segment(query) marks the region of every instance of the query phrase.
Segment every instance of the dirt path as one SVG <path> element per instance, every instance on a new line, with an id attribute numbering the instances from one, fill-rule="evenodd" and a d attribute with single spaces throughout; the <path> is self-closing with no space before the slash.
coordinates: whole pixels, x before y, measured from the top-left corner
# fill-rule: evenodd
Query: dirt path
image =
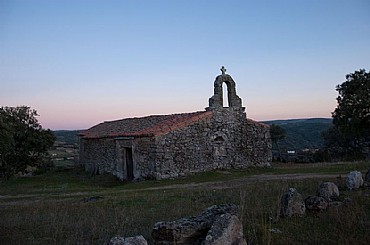
<path id="1" fill-rule="evenodd" d="M 242 178 L 234 179 L 226 181 L 206 182 L 198 183 L 178 184 L 165 186 L 140 189 L 141 190 L 160 190 L 170 189 L 193 188 L 198 188 L 221 189 L 237 188 L 245 185 L 260 182 L 279 180 L 293 180 L 316 179 L 330 179 L 338 177 L 338 174 L 328 174 L 306 173 L 296 173 L 294 174 L 279 174 L 275 175 L 269 174 L 263 174 L 250 176 Z"/>
<path id="2" fill-rule="evenodd" d="M 0 207 L 3 206 L 26 204 L 43 201 L 64 201 L 68 199 L 76 200 L 76 197 L 82 197 L 98 195 L 108 195 L 112 193 L 137 192 L 140 191 L 161 190 L 180 189 L 194 189 L 198 188 L 215 189 L 222 189 L 237 188 L 246 185 L 261 182 L 281 180 L 293 180 L 316 179 L 330 179 L 338 177 L 338 174 L 328 174 L 306 173 L 296 173 L 292 174 L 264 174 L 249 176 L 241 178 L 222 181 L 195 183 L 178 184 L 155 187 L 114 191 L 104 191 L 103 193 L 97 192 L 83 192 L 61 193 L 35 194 L 8 195 L 0 196 Z M 52 197 L 58 197 L 58 200 L 49 199 Z"/>

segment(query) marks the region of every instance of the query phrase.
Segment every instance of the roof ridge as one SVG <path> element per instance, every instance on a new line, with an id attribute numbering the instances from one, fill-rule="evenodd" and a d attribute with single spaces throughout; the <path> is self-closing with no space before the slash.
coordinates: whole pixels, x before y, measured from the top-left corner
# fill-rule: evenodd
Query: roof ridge
<path id="1" fill-rule="evenodd" d="M 102 123 L 98 124 L 78 134 L 84 138 L 104 138 L 108 137 L 131 136 L 141 136 L 160 135 L 165 134 L 171 131 L 176 130 L 189 125 L 196 121 L 201 120 L 204 116 L 213 114 L 209 111 L 196 111 L 198 112 L 182 113 L 171 114 L 163 115 L 152 115 L 141 117 L 127 118 L 111 121 L 106 121 Z"/>

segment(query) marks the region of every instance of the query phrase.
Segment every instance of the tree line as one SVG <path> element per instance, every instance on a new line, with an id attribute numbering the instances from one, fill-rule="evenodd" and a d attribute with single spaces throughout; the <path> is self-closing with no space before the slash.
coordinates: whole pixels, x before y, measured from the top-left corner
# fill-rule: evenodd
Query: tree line
<path id="1" fill-rule="evenodd" d="M 328 130 L 324 131 L 322 135 L 324 142 L 324 147 L 318 151 L 313 153 L 311 152 L 303 154 L 303 158 L 308 161 L 329 161 L 370 159 L 370 73 L 362 69 L 346 75 L 346 81 L 336 86 L 336 91 L 338 91 L 337 106 L 332 113 L 333 124 Z M 279 147 L 279 142 L 285 138 L 286 132 L 280 125 L 270 125 L 270 134 L 273 143 L 278 150 L 279 154 L 278 158 L 282 160 Z"/>

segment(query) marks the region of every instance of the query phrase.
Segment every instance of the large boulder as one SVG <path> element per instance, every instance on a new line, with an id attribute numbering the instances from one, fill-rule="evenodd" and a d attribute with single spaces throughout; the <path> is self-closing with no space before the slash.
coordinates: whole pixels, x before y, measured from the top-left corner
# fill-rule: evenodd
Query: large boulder
<path id="1" fill-rule="evenodd" d="M 142 235 L 138 235 L 140 236 L 130 237 L 125 238 L 123 237 L 117 236 L 110 239 L 109 244 L 110 245 L 147 245 L 147 241 L 145 239 Z"/>
<path id="2" fill-rule="evenodd" d="M 350 190 L 352 190 L 360 188 L 363 184 L 364 183 L 361 172 L 357 171 L 352 171 L 347 175 L 346 182 L 347 188 Z"/>
<path id="3" fill-rule="evenodd" d="M 208 233 L 212 226 L 219 217 L 224 214 L 239 215 L 239 210 L 238 206 L 230 204 L 225 204 L 223 205 L 215 205 L 208 208 L 199 215 L 195 217 L 182 218 L 174 221 L 168 222 L 157 222 L 154 226 L 152 233 L 153 243 L 156 245 L 170 245 L 174 244 L 178 245 L 185 244 L 196 244 L 200 245 L 205 240 Z"/>
<path id="4" fill-rule="evenodd" d="M 331 182 L 324 182 L 322 183 L 321 183 L 317 191 L 317 196 L 320 197 L 324 198 L 327 202 L 338 200 L 339 196 L 339 190 L 336 184 L 335 184 Z"/>
<path id="5" fill-rule="evenodd" d="M 283 194 L 281 200 L 281 204 L 280 215 L 283 219 L 285 217 L 298 216 L 302 216 L 304 215 L 306 210 L 305 205 L 305 204 L 302 197 L 295 188 L 289 188 L 288 191 Z"/>
<path id="6" fill-rule="evenodd" d="M 220 216 L 216 220 L 208 232 L 206 237 L 202 244 L 203 245 L 247 245 L 243 235 L 243 228 L 242 224 L 236 215 L 232 215 L 228 213 Z"/>
<path id="7" fill-rule="evenodd" d="M 306 210 L 310 212 L 315 212 L 315 213 L 319 212 L 324 211 L 328 208 L 328 202 L 325 198 L 318 196 L 310 196 L 306 198 L 305 201 Z"/>

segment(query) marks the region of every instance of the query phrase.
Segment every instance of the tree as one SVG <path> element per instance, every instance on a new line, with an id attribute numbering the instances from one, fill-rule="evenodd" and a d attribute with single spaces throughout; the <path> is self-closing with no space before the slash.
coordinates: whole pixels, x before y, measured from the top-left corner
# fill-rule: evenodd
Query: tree
<path id="1" fill-rule="evenodd" d="M 279 159 L 281 154 L 280 152 L 280 149 L 278 143 L 278 142 L 286 137 L 286 133 L 285 129 L 278 125 L 274 124 L 273 124 L 271 125 L 270 126 L 270 135 L 272 143 L 275 144 L 278 150 Z"/>
<path id="2" fill-rule="evenodd" d="M 357 136 L 365 133 L 369 133 L 370 127 L 370 72 L 366 72 L 364 68 L 351 74 L 346 75 L 346 81 L 336 87 L 339 94 L 337 98 L 338 106 L 332 114 L 334 124 L 338 129 L 344 133 Z"/>
<path id="3" fill-rule="evenodd" d="M 340 94 L 337 98 L 338 106 L 332 114 L 334 125 L 348 142 L 346 143 L 360 151 L 368 151 L 370 144 L 370 72 L 366 72 L 364 69 L 360 69 L 359 71 L 346 75 L 346 81 L 336 87 L 336 91 Z"/>
<path id="4" fill-rule="evenodd" d="M 8 178 L 16 173 L 23 171 L 29 166 L 39 166 L 42 162 L 43 158 L 47 154 L 47 150 L 52 146 L 55 140 L 55 137 L 51 130 L 44 130 L 38 122 L 36 117 L 38 116 L 36 110 L 33 110 L 26 106 L 21 106 L 17 107 L 0 107 L 0 176 L 4 176 Z"/>

